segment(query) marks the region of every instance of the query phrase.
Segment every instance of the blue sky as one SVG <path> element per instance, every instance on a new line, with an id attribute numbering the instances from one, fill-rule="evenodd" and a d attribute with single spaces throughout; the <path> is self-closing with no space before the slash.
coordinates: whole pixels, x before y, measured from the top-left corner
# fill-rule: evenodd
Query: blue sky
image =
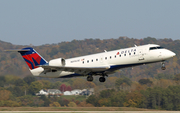
<path id="1" fill-rule="evenodd" d="M 57 43 L 64 41 L 81 40 L 90 38 L 97 39 L 95 38 L 104 39 L 117 38 L 121 36 L 126 36 L 130 38 L 136 38 L 141 39 L 149 36 L 160 39 L 161 38 L 171 38 L 175 40 L 180 39 L 180 0 L 0 0 L 0 40 L 12 43 L 18 45 L 27 45 L 31 44 L 36 45 L 48 44 Z"/>

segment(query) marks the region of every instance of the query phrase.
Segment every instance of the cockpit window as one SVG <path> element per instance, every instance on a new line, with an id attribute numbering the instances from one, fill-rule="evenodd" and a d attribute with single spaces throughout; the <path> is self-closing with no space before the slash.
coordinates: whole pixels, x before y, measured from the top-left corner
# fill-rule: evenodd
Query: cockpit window
<path id="1" fill-rule="evenodd" d="M 149 51 L 150 50 L 158 49 L 155 47 L 150 47 Z"/>
<path id="2" fill-rule="evenodd" d="M 163 49 L 165 48 L 160 46 L 158 47 L 150 47 L 149 50 L 162 49 Z"/>
<path id="3" fill-rule="evenodd" d="M 164 47 L 157 47 L 157 49 L 164 49 Z"/>

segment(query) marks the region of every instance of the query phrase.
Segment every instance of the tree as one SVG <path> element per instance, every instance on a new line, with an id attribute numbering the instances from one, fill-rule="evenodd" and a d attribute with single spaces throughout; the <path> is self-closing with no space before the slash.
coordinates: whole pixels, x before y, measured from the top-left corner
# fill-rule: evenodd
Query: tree
<path id="1" fill-rule="evenodd" d="M 72 102 L 71 101 L 68 105 L 68 107 L 77 107 L 76 103 Z"/>
<path id="2" fill-rule="evenodd" d="M 143 95 L 139 92 L 130 92 L 132 93 L 128 93 L 127 97 L 126 95 L 126 100 L 127 100 L 124 104 L 125 107 L 139 107 L 142 102 L 142 97 Z"/>
<path id="3" fill-rule="evenodd" d="M 58 102 L 54 102 L 49 105 L 51 107 L 61 107 L 61 106 Z"/>
<path id="4" fill-rule="evenodd" d="M 146 85 L 144 84 L 149 85 L 147 84 L 151 85 L 152 83 L 153 82 L 148 79 L 140 79 L 138 82 L 142 85 Z"/>
<path id="5" fill-rule="evenodd" d="M 113 89 L 109 89 L 101 91 L 99 97 L 102 98 L 108 98 L 112 96 L 113 92 L 115 92 L 115 90 Z"/>
<path id="6" fill-rule="evenodd" d="M 61 97 L 59 99 L 58 97 L 58 102 L 59 102 L 61 106 L 68 106 L 69 102 L 70 101 Z"/>
<path id="7" fill-rule="evenodd" d="M 41 95 L 40 99 L 44 101 L 44 105 L 42 106 L 48 107 L 49 106 L 51 101 L 49 101 L 51 100 L 44 95 Z"/>
<path id="8" fill-rule="evenodd" d="M 29 87 L 29 92 L 33 95 L 35 95 L 35 93 L 38 93 L 43 87 L 42 83 L 38 81 L 35 81 L 34 83 L 33 81 Z"/>
<path id="9" fill-rule="evenodd" d="M 39 80 L 39 82 L 41 82 L 43 86 L 44 89 L 49 89 L 51 85 L 51 84 L 52 83 L 47 80 Z"/>
<path id="10" fill-rule="evenodd" d="M 12 75 L 6 75 L 5 77 L 7 85 L 8 84 L 14 84 L 14 82 L 18 79 L 20 79 L 20 77 Z"/>
<path id="11" fill-rule="evenodd" d="M 131 86 L 132 82 L 129 78 L 125 77 L 126 78 L 121 78 L 117 79 L 115 83 L 115 87 L 120 90 L 121 89 L 123 89 L 127 86 Z"/>
<path id="12" fill-rule="evenodd" d="M 18 97 L 19 99 L 19 101 L 17 102 L 21 103 L 22 106 L 32 106 L 33 100 L 33 99 L 32 95 L 26 95 L 24 96 Z"/>
<path id="13" fill-rule="evenodd" d="M 5 77 L 4 76 L 0 76 L 0 87 L 4 87 L 4 85 L 6 81 Z"/>
<path id="14" fill-rule="evenodd" d="M 22 79 L 29 85 L 33 82 L 37 80 L 36 79 L 34 76 L 27 76 Z"/>
<path id="15" fill-rule="evenodd" d="M 91 104 L 97 107 L 98 105 L 99 107 L 98 98 L 98 97 L 94 95 L 90 95 L 86 100 L 86 102 Z"/>
<path id="16" fill-rule="evenodd" d="M 7 90 L 0 90 L 0 101 L 4 100 L 8 100 L 11 94 L 11 92 Z"/>
<path id="17" fill-rule="evenodd" d="M 19 79 L 16 80 L 14 84 L 17 86 L 25 86 L 26 84 L 27 83 L 23 80 L 19 78 Z"/>
<path id="18" fill-rule="evenodd" d="M 5 102 L 4 100 L 4 105 L 2 106 L 11 107 L 20 107 L 20 104 L 14 101 L 10 100 L 6 100 Z"/>
<path id="19" fill-rule="evenodd" d="M 63 82 L 58 81 L 54 83 L 51 83 L 51 84 L 50 88 L 53 89 L 59 89 L 59 88 L 62 83 Z"/>
<path id="20" fill-rule="evenodd" d="M 69 91 L 73 90 L 72 89 L 71 86 L 67 86 L 66 90 Z"/>
<path id="21" fill-rule="evenodd" d="M 15 86 L 13 87 L 9 87 L 8 90 L 11 91 L 14 96 L 17 97 L 23 96 L 25 93 L 24 89 L 19 86 Z"/>
<path id="22" fill-rule="evenodd" d="M 124 79 L 120 78 L 118 79 L 117 79 L 115 83 L 115 87 L 119 90 L 120 90 L 120 86 L 122 85 L 123 81 L 123 80 Z"/>
<path id="23" fill-rule="evenodd" d="M 67 91 L 67 86 L 64 84 L 63 83 L 60 87 L 60 91 L 63 92 Z"/>
<path id="24" fill-rule="evenodd" d="M 86 83 L 87 81 L 81 78 L 75 78 L 73 82 L 72 87 L 74 89 L 80 89 L 87 88 L 88 87 Z"/>
<path id="25" fill-rule="evenodd" d="M 85 102 L 87 101 L 82 101 L 84 102 L 80 102 L 78 105 L 78 107 L 95 107 L 91 104 Z M 76 104 L 77 104 L 77 103 L 76 102 Z"/>

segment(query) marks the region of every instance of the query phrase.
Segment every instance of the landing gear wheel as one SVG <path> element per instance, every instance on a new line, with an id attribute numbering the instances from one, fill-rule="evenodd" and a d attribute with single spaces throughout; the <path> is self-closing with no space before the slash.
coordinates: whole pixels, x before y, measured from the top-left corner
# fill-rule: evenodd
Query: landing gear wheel
<path id="1" fill-rule="evenodd" d="M 165 67 L 161 67 L 162 70 L 165 70 L 167 68 Z"/>
<path id="2" fill-rule="evenodd" d="M 100 77 L 99 80 L 101 82 L 105 82 L 106 79 L 104 77 Z"/>
<path id="3" fill-rule="evenodd" d="M 164 70 L 166 69 L 164 62 L 163 61 L 161 69 Z"/>
<path id="4" fill-rule="evenodd" d="M 87 78 L 87 82 L 88 81 L 92 82 L 93 81 L 93 77 L 92 76 L 88 76 Z"/>

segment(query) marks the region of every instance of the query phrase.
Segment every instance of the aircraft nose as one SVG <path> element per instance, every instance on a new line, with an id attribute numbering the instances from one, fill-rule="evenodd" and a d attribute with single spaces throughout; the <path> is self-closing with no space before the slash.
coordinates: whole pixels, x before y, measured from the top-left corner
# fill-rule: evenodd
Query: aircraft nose
<path id="1" fill-rule="evenodd" d="M 169 57 L 174 57 L 176 54 L 174 52 L 170 51 L 167 52 L 169 53 L 167 53 Z"/>
<path id="2" fill-rule="evenodd" d="M 171 52 L 171 56 L 173 57 L 177 55 L 173 52 Z"/>
<path id="3" fill-rule="evenodd" d="M 169 50 L 165 50 L 167 51 L 164 51 L 162 56 L 164 59 L 168 59 L 174 57 L 176 54 L 173 52 Z"/>

